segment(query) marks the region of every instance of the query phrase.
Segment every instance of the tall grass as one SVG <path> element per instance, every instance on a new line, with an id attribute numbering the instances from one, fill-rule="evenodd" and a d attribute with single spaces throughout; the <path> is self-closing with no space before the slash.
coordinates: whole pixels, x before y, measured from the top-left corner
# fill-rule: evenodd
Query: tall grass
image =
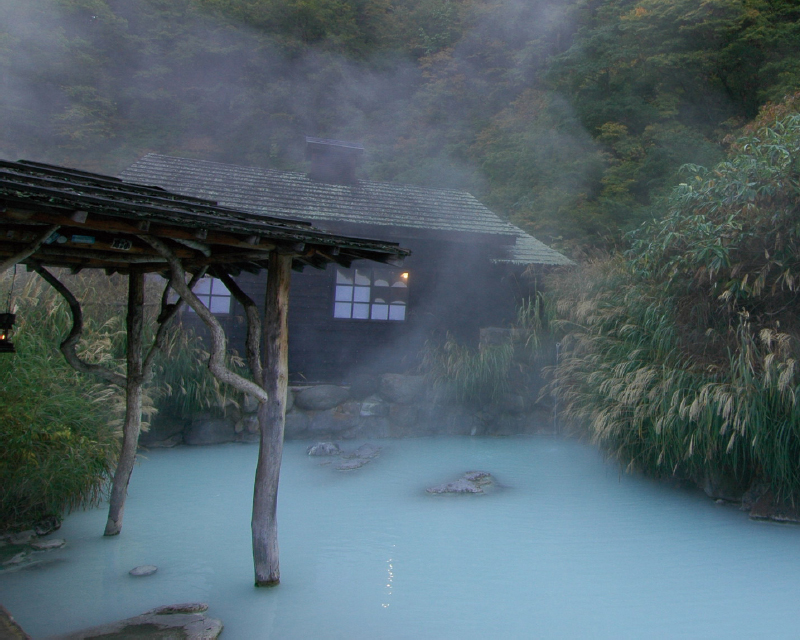
<path id="1" fill-rule="evenodd" d="M 423 350 L 420 370 L 427 378 L 435 392 L 440 396 L 450 397 L 458 403 L 481 406 L 500 403 L 506 394 L 525 386 L 522 372 L 540 356 L 547 329 L 542 294 L 521 301 L 518 308 L 516 320 L 510 332 L 508 341 L 498 344 L 481 345 L 476 349 L 459 342 L 449 333 L 443 343 L 429 341 Z"/>
<path id="2" fill-rule="evenodd" d="M 800 168 L 793 159 L 800 153 L 800 115 L 795 114 L 755 126 L 735 146 L 730 160 L 709 171 L 690 166 L 691 180 L 677 188 L 666 202 L 666 215 L 632 235 L 629 254 L 589 263 L 573 273 L 560 274 L 548 284 L 560 295 L 556 306 L 565 351 L 552 383 L 569 418 L 586 425 L 594 438 L 629 466 L 658 475 L 676 475 L 696 478 L 724 474 L 746 483 L 755 475 L 771 482 L 775 491 L 784 498 L 800 497 L 800 416 L 797 360 L 800 355 L 800 242 L 796 222 L 800 213 Z"/>

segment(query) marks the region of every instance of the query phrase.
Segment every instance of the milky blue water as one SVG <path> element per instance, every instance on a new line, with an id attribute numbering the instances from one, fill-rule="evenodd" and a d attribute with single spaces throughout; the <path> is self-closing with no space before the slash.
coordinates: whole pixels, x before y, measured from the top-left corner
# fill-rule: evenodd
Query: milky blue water
<path id="1" fill-rule="evenodd" d="M 52 564 L 0 576 L 0 601 L 34 638 L 129 617 L 159 605 L 188 601 L 209 602 L 209 614 L 224 621 L 226 639 L 330 639 L 727 638 L 795 638 L 800 636 L 800 527 L 752 522 L 735 507 L 717 505 L 697 492 L 682 491 L 619 472 L 589 445 L 547 436 L 511 438 L 442 438 L 377 441 L 384 447 L 381 456 L 358 471 L 340 472 L 305 454 L 307 443 L 286 444 L 280 491 L 279 517 L 282 585 L 271 589 L 254 589 L 249 528 L 256 446 L 230 445 L 149 452 L 134 472 L 121 536 L 102 538 L 106 510 L 73 513 L 55 535 L 69 540 L 66 548 L 49 554 Z M 508 488 L 488 496 L 430 496 L 423 490 L 477 469 L 489 471 Z M 159 572 L 149 577 L 132 578 L 127 571 L 141 564 L 156 564 Z"/>

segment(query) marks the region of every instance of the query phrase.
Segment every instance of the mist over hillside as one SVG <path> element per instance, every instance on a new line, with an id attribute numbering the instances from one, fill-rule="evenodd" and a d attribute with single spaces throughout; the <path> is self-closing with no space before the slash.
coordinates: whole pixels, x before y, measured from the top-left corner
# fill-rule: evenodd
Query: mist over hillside
<path id="1" fill-rule="evenodd" d="M 687 0 L 256 0 L 0 0 L 0 158 L 38 160 L 116 174 L 147 151 L 304 172 L 304 135 L 360 141 L 367 151 L 362 177 L 469 190 L 501 214 L 546 241 L 570 250 L 616 244 L 622 233 L 655 214 L 651 203 L 681 179 L 677 169 L 686 162 L 711 165 L 725 154 L 723 140 L 756 115 L 759 106 L 800 88 L 800 9 L 788 0 L 716 0 L 700 4 Z"/>

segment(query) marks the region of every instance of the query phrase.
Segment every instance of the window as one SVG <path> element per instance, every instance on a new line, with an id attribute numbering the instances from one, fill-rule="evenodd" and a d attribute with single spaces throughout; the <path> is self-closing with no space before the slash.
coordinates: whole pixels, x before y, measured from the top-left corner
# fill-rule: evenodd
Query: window
<path id="1" fill-rule="evenodd" d="M 346 269 L 337 266 L 334 305 L 334 318 L 394 321 L 405 321 L 408 295 L 408 273 L 390 268 L 368 268 Z"/>
<path id="2" fill-rule="evenodd" d="M 220 279 L 209 277 L 202 277 L 195 286 L 193 291 L 200 301 L 214 314 L 226 314 L 230 313 L 231 301 L 231 294 Z M 193 312 L 189 306 L 189 312 Z"/>

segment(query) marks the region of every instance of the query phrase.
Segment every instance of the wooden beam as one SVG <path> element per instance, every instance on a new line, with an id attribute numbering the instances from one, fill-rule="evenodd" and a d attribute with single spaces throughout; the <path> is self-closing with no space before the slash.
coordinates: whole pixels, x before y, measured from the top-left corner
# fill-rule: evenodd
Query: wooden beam
<path id="1" fill-rule="evenodd" d="M 0 275 L 9 268 L 33 255 L 44 243 L 51 235 L 59 229 L 58 225 L 53 225 L 46 228 L 35 240 L 0 263 Z"/>
<path id="2" fill-rule="evenodd" d="M 147 233 L 157 237 L 197 241 L 196 229 L 159 223 L 152 221 L 128 221 L 110 216 L 92 215 L 80 229 L 131 234 L 135 236 L 141 235 L 143 230 L 138 227 L 144 222 L 148 222 L 149 226 Z M 10 208 L 3 212 L 0 216 L 15 222 L 36 222 L 44 224 L 57 224 L 61 226 L 70 226 L 76 223 L 67 215 L 38 211 L 34 212 Z M 253 235 L 250 233 L 238 235 L 217 231 L 208 230 L 206 234 L 205 243 L 211 245 L 216 244 L 253 250 L 254 246 L 246 240 Z M 271 244 L 259 244 L 257 249 L 269 251 L 275 246 Z"/>
<path id="3" fill-rule="evenodd" d="M 258 415 L 261 432 L 259 456 L 257 465 L 251 525 L 256 586 L 276 586 L 280 580 L 278 539 L 277 534 L 277 497 L 284 436 L 286 398 L 288 379 L 288 323 L 289 293 L 292 257 L 274 252 L 270 256 L 263 328 L 265 349 L 262 373 L 268 401 L 259 407 Z"/>

